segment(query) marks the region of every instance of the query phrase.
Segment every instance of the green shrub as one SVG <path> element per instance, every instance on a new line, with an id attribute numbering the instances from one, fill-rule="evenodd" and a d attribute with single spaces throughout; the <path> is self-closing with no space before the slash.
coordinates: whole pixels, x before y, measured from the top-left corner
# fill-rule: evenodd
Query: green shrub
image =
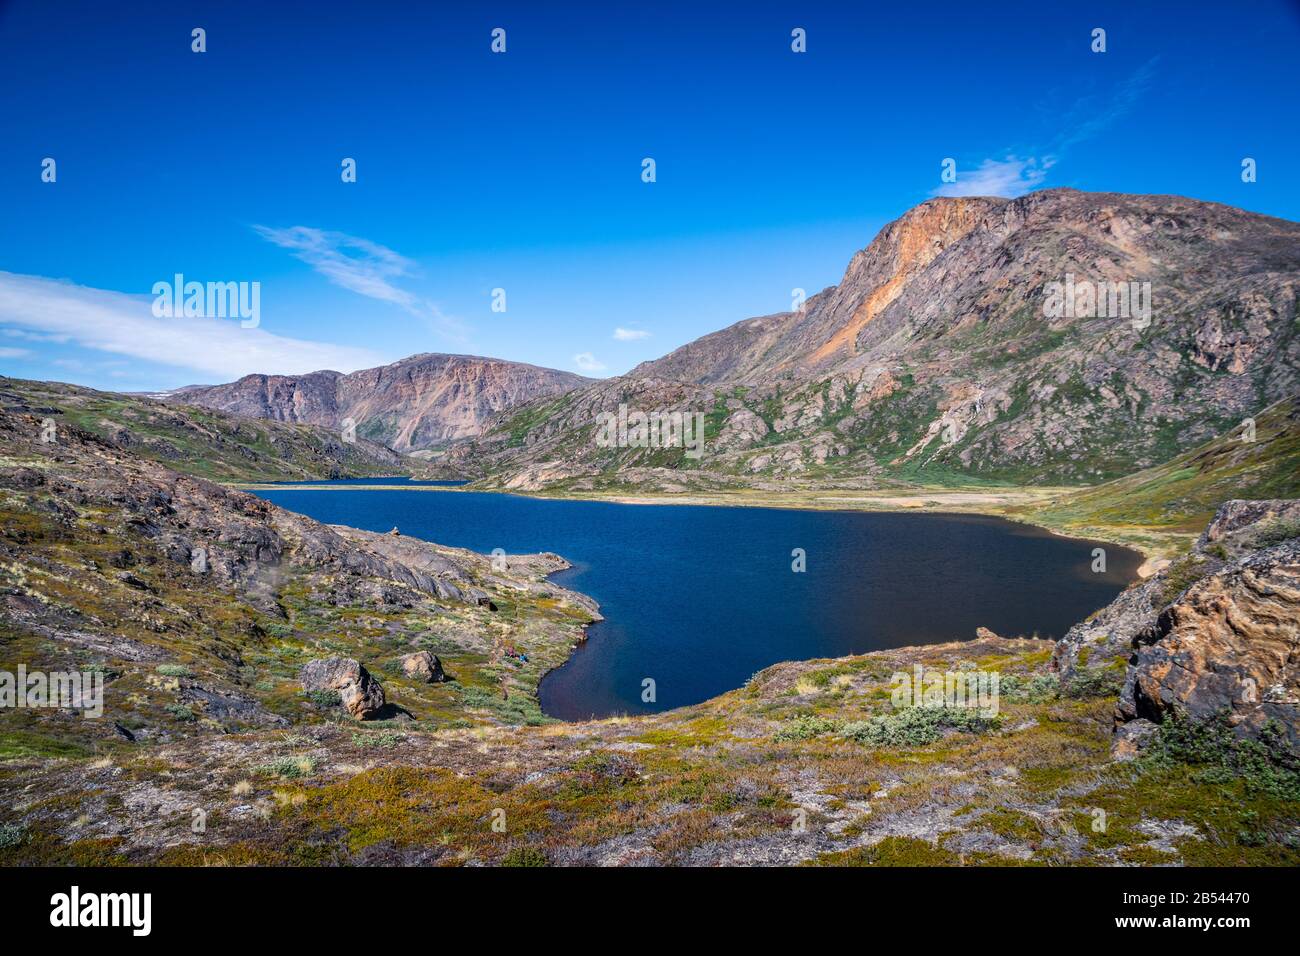
<path id="1" fill-rule="evenodd" d="M 341 696 L 338 691 L 329 689 L 321 689 L 304 692 L 309 701 L 317 707 L 328 708 L 341 706 L 342 703 Z"/>
<path id="2" fill-rule="evenodd" d="M 393 730 L 383 730 L 381 731 L 360 732 L 351 734 L 352 743 L 356 746 L 364 748 L 393 748 L 405 738 L 402 734 Z"/>
<path id="3" fill-rule="evenodd" d="M 1119 672 L 1103 668 L 1079 669 L 1061 690 L 1063 696 L 1073 699 L 1086 699 L 1111 696 L 1117 696 L 1122 687 L 1123 679 Z"/>
<path id="4" fill-rule="evenodd" d="M 188 677 L 192 676 L 192 671 L 187 666 L 178 664 L 160 664 L 155 668 L 157 673 L 164 676 L 173 677 Z"/>
<path id="5" fill-rule="evenodd" d="M 1300 521 L 1286 520 L 1276 520 L 1263 526 L 1254 536 L 1254 545 L 1259 548 L 1267 548 L 1280 543 L 1300 536 Z"/>
<path id="6" fill-rule="evenodd" d="M 893 714 L 872 717 L 866 720 L 845 724 L 841 731 L 843 736 L 858 743 L 873 746 L 921 746 L 938 740 L 946 729 L 953 729 L 969 733 L 981 733 L 1001 726 L 998 717 L 984 717 L 976 709 L 957 707 L 912 707 Z"/>
<path id="7" fill-rule="evenodd" d="M 263 776 L 279 777 L 286 779 L 299 779 L 309 776 L 315 771 L 316 765 L 315 759 L 309 756 L 286 756 L 261 766 L 256 771 Z"/>
<path id="8" fill-rule="evenodd" d="M 1200 780 L 1210 783 L 1239 779 L 1252 791 L 1265 793 L 1290 801 L 1300 801 L 1300 761 L 1289 751 L 1284 728 L 1272 721 L 1262 729 L 1259 739 L 1237 738 L 1226 708 L 1205 721 L 1176 715 L 1163 723 L 1143 758 L 1144 766 L 1154 767 L 1173 762 L 1201 767 Z"/>
<path id="9" fill-rule="evenodd" d="M 550 862 L 544 852 L 533 847 L 515 847 L 506 853 L 499 864 L 504 867 L 544 867 L 549 866 Z"/>
<path id="10" fill-rule="evenodd" d="M 788 721 L 775 735 L 775 740 L 782 741 L 807 740 L 821 735 L 835 732 L 840 726 L 835 720 L 810 715 L 802 715 Z"/>
<path id="11" fill-rule="evenodd" d="M 0 849 L 5 849 L 15 847 L 21 844 L 26 839 L 26 827 L 22 824 L 0 824 Z"/>
<path id="12" fill-rule="evenodd" d="M 189 705 L 176 703 L 166 704 L 164 709 L 173 717 L 177 720 L 184 722 L 189 722 L 197 719 L 195 714 Z"/>
<path id="13" fill-rule="evenodd" d="M 1172 603 L 1186 590 L 1202 578 L 1206 572 L 1203 560 L 1198 557 L 1189 555 L 1171 565 L 1165 572 L 1165 578 L 1157 597 L 1157 606 L 1162 608 Z"/>
<path id="14" fill-rule="evenodd" d="M 1055 699 L 1061 690 L 1059 679 L 1056 675 L 1049 674 L 1025 676 L 1009 674 L 1001 676 L 999 683 L 999 699 L 1011 703 L 1029 703 L 1036 704 L 1045 703 Z"/>

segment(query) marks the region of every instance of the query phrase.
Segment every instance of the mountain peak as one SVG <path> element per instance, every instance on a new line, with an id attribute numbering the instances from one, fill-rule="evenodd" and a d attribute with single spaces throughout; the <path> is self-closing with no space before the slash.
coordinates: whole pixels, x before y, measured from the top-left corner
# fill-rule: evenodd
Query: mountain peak
<path id="1" fill-rule="evenodd" d="M 320 425 L 339 430 L 350 419 L 360 436 L 384 443 L 399 451 L 420 450 L 478 434 L 484 423 L 508 408 L 540 398 L 561 394 L 590 381 L 572 373 L 479 356 L 420 353 L 387 365 L 348 373 L 321 371 L 298 375 L 251 374 L 229 384 L 190 388 L 168 397 L 172 401 L 207 407 L 247 417 Z"/>

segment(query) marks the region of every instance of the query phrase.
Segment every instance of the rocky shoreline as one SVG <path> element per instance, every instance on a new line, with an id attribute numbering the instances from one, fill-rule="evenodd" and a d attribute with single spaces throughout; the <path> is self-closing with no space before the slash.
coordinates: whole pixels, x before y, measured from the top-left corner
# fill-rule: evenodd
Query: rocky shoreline
<path id="1" fill-rule="evenodd" d="M 96 436 L 70 428 L 47 446 L 33 417 L 0 412 L 0 500 L 5 518 L 0 569 L 0 665 L 97 670 L 106 678 L 105 720 L 86 720 L 66 710 L 8 710 L 0 718 L 0 863 L 584 865 L 824 864 L 1293 865 L 1300 860 L 1300 772 L 1297 768 L 1295 648 L 1300 503 L 1287 500 L 1226 503 L 1189 555 L 1133 587 L 1056 643 L 982 634 L 972 641 L 773 665 L 721 698 L 662 714 L 575 723 L 549 721 L 536 706 L 537 681 L 565 659 L 599 609 L 547 578 L 564 560 L 545 554 L 498 560 L 409 538 L 320 524 L 254 497 L 132 458 Z M 892 706 L 893 675 L 918 668 L 950 674 L 999 674 L 1002 691 L 997 715 Z"/>

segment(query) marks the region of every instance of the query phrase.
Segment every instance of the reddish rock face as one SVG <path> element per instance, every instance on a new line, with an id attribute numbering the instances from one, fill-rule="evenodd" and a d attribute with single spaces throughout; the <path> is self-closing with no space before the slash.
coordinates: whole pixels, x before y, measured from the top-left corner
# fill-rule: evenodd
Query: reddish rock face
<path id="1" fill-rule="evenodd" d="M 1300 285 L 1300 224 L 1188 198 L 1040 190 L 1017 199 L 941 198 L 922 203 L 888 225 L 850 261 L 839 283 L 793 303 L 793 310 L 751 318 L 710 333 L 622 376 L 585 385 L 563 403 L 511 421 L 509 412 L 476 443 L 474 470 L 526 488 L 616 470 L 622 480 L 647 457 L 636 449 L 600 449 L 587 436 L 595 415 L 623 404 L 645 410 L 703 410 L 715 416 L 708 449 L 692 479 L 786 480 L 831 467 L 839 478 L 889 476 L 891 467 L 951 469 L 974 476 L 1041 483 L 1097 482 L 1157 465 L 1300 392 L 1300 338 L 1290 332 Z M 1049 289 L 1067 284 L 1089 294 L 1059 313 L 1049 307 Z"/>
<path id="2" fill-rule="evenodd" d="M 572 373 L 501 360 L 434 353 L 413 356 L 391 365 L 345 374 L 326 370 L 298 376 L 250 375 L 226 385 L 192 387 L 173 394 L 170 399 L 250 417 L 319 425 L 340 429 L 349 418 L 361 437 L 374 439 L 398 451 L 416 450 L 479 434 L 485 424 L 502 411 L 537 399 L 561 394 L 590 381 Z"/>
<path id="3" fill-rule="evenodd" d="M 303 668 L 300 677 L 304 690 L 333 690 L 338 692 L 343 705 L 350 715 L 359 720 L 375 717 L 385 704 L 385 695 L 382 687 L 357 660 L 336 657 L 308 662 Z"/>
<path id="4" fill-rule="evenodd" d="M 406 656 L 401 659 L 403 670 L 406 675 L 420 681 L 427 683 L 441 682 L 446 680 L 439 658 L 427 651 L 419 651 Z"/>
<path id="5" fill-rule="evenodd" d="M 1295 752 L 1300 753 L 1300 670 L 1293 665 L 1300 651 L 1300 548 L 1293 542 L 1258 554 L 1242 566 L 1202 579 L 1160 616 L 1158 641 L 1138 650 L 1132 678 L 1121 705 L 1136 716 L 1160 721 L 1177 712 L 1196 719 L 1208 719 L 1223 710 L 1242 736 L 1258 736 L 1268 721 L 1275 721 L 1285 729 Z"/>
<path id="6" fill-rule="evenodd" d="M 1188 558 L 1205 572 L 1165 607 L 1138 614 L 1134 597 L 1149 598 L 1162 592 L 1167 571 L 1115 601 L 1126 609 L 1122 616 L 1102 614 L 1092 624 L 1128 635 L 1134 651 L 1115 714 L 1122 732 L 1131 724 L 1160 723 L 1176 715 L 1202 721 L 1223 714 L 1241 737 L 1258 737 L 1270 723 L 1280 728 L 1290 750 L 1300 756 L 1300 670 L 1295 665 L 1300 648 L 1300 501 L 1229 501 L 1222 506 Z M 1087 643 L 1088 631 L 1080 625 L 1058 645 L 1058 658 L 1074 644 Z"/>

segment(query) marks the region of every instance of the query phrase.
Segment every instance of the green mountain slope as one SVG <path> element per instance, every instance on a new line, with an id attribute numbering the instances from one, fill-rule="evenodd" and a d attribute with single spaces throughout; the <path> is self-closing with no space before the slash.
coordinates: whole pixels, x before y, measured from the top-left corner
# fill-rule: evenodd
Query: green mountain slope
<path id="1" fill-rule="evenodd" d="M 1151 531 L 1190 537 L 1197 535 L 1222 502 L 1232 498 L 1257 499 L 1300 497 L 1300 397 L 1292 397 L 1274 404 L 1255 417 L 1254 441 L 1245 440 L 1242 425 L 1161 465 L 1054 499 L 1045 505 L 1022 510 L 1027 519 L 1073 533 Z"/>
<path id="2" fill-rule="evenodd" d="M 248 419 L 209 409 L 166 403 L 143 397 L 104 392 L 61 383 L 47 383 L 0 377 L 0 407 L 9 412 L 30 414 L 53 422 L 57 431 L 74 426 L 101 438 L 135 457 L 160 462 L 185 473 L 220 481 L 272 481 L 338 477 L 388 476 L 409 473 L 409 461 L 382 445 L 360 438 L 349 444 L 336 432 L 316 425 L 300 425 Z"/>

